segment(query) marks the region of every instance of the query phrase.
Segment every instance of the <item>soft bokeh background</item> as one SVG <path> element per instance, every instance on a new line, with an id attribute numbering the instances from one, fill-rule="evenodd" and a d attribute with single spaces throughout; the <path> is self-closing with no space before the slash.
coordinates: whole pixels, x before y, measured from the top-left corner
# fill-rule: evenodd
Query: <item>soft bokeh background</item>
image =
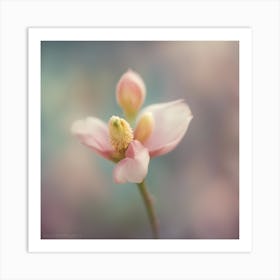
<path id="1" fill-rule="evenodd" d="M 123 115 L 115 100 L 115 87 L 122 74 L 129 68 L 138 72 L 144 79 L 147 89 L 146 105 L 184 98 L 190 106 L 194 117 L 184 138 L 174 151 L 164 156 L 152 159 L 150 163 L 147 184 L 155 200 L 155 206 L 160 220 L 161 238 L 205 239 L 216 238 L 235 239 L 239 237 L 239 43 L 234 41 L 192 42 L 64 42 L 46 41 L 41 43 L 42 58 L 41 75 L 42 90 L 41 92 L 42 136 L 41 233 L 42 238 L 151 238 L 149 223 L 144 206 L 135 184 L 118 185 L 113 183 L 112 174 L 114 164 L 100 157 L 81 144 L 69 133 L 72 121 L 90 116 L 96 116 L 107 122 L 112 115 Z"/>

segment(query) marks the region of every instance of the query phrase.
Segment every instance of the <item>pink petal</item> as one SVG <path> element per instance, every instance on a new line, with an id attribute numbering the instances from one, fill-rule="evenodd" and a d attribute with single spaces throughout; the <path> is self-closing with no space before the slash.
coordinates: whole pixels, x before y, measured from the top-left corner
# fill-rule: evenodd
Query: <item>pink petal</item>
<path id="1" fill-rule="evenodd" d="M 148 139 L 142 144 L 148 148 L 151 157 L 162 155 L 167 153 L 171 151 L 176 147 L 183 137 L 187 130 L 190 122 L 193 117 L 189 107 L 183 100 L 176 100 L 176 101 L 164 103 L 156 104 L 144 108 L 142 113 L 148 112 L 152 113 L 154 120 L 154 128 L 152 133 Z M 139 118 L 141 118 L 141 114 Z"/>
<path id="2" fill-rule="evenodd" d="M 71 132 L 79 138 L 80 142 L 87 146 L 96 152 L 103 157 L 108 159 L 112 159 L 113 154 L 114 150 L 109 140 L 109 133 L 107 125 L 102 121 L 97 118 L 89 117 L 84 120 L 79 120 L 74 122 L 71 128 Z"/>
<path id="3" fill-rule="evenodd" d="M 127 157 L 119 162 L 118 162 L 114 170 L 114 179 L 116 183 L 124 183 L 128 182 L 137 183 L 141 183 L 146 176 L 148 171 L 149 159 L 150 159 L 148 151 L 139 141 L 135 140 L 130 143 L 125 155 Z"/>

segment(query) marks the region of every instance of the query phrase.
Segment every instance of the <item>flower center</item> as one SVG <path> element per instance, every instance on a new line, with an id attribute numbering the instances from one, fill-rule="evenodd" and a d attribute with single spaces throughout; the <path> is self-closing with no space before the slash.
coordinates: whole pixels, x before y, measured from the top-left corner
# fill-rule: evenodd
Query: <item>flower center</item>
<path id="1" fill-rule="evenodd" d="M 123 119 L 116 116 L 112 116 L 109 121 L 109 129 L 110 141 L 115 150 L 120 153 L 124 153 L 127 148 L 129 144 L 133 139 L 133 132 L 130 126 L 127 121 Z"/>

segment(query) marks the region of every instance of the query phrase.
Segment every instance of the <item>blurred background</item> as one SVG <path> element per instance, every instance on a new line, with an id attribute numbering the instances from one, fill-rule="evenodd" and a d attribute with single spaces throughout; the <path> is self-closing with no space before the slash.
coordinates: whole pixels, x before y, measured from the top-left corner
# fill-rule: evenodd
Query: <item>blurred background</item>
<path id="1" fill-rule="evenodd" d="M 48 239 L 89 239 L 152 238 L 147 216 L 141 197 L 135 184 L 114 184 L 112 174 L 114 164 L 102 158 L 80 143 L 70 132 L 71 122 L 90 116 L 95 116 L 107 122 L 112 115 L 123 115 L 115 100 L 115 87 L 122 74 L 130 68 L 141 75 L 146 84 L 147 94 L 144 106 L 184 98 L 189 105 L 194 117 L 184 138 L 174 151 L 161 157 L 153 158 L 150 163 L 147 183 L 149 190 L 154 196 L 156 210 L 160 220 L 161 239 L 239 239 L 239 44 L 235 41 L 126 42 L 66 41 L 42 41 L 41 46 L 41 162 L 42 169 L 41 186 L 41 237 Z"/>

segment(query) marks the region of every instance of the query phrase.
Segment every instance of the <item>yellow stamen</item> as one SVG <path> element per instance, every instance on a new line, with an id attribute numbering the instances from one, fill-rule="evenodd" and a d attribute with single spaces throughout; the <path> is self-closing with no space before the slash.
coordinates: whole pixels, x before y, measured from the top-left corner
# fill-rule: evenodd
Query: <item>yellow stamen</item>
<path id="1" fill-rule="evenodd" d="M 154 128 L 154 119 L 152 113 L 148 112 L 144 113 L 138 122 L 134 133 L 134 138 L 138 140 L 143 143 L 149 138 Z"/>
<path id="2" fill-rule="evenodd" d="M 127 121 L 123 119 L 116 116 L 112 116 L 109 121 L 109 129 L 110 141 L 115 150 L 120 153 L 124 153 L 127 148 L 129 144 L 133 139 L 133 132 L 130 126 Z"/>

